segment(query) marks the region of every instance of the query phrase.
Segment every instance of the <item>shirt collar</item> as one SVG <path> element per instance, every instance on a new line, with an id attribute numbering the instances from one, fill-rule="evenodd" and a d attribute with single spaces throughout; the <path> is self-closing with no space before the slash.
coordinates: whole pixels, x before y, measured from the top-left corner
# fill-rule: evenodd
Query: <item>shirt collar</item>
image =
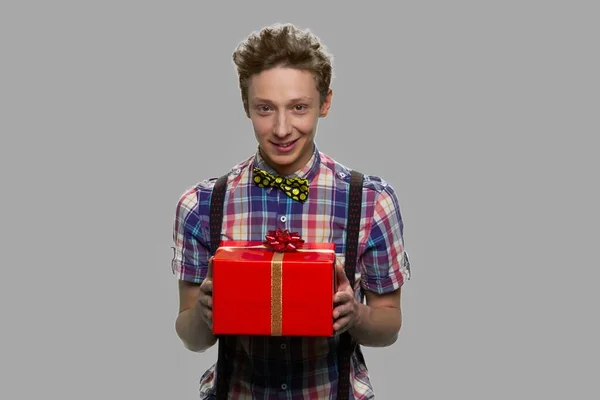
<path id="1" fill-rule="evenodd" d="M 302 178 L 306 178 L 310 182 L 317 174 L 320 163 L 320 154 L 316 144 L 314 144 L 313 148 L 313 152 L 311 157 L 307 163 L 301 168 L 293 173 L 284 177 L 291 178 L 295 177 Z M 258 148 L 254 157 L 254 166 L 269 172 L 275 175 L 279 174 L 264 160 L 264 159 L 261 155 Z"/>

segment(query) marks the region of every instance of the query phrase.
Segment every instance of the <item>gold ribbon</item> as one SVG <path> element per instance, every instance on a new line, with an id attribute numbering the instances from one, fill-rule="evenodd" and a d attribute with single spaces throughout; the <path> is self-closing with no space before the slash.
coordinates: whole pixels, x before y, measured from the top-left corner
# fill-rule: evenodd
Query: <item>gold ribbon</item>
<path id="1" fill-rule="evenodd" d="M 282 332 L 282 314 L 283 310 L 282 299 L 282 285 L 283 263 L 283 253 L 275 252 L 271 262 L 271 335 L 276 336 L 281 336 Z"/>

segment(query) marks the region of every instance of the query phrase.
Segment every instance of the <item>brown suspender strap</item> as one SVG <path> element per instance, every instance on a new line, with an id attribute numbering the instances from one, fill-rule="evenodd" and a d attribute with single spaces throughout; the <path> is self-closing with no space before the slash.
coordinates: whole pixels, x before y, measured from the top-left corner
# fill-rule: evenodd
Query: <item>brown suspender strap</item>
<path id="1" fill-rule="evenodd" d="M 228 395 L 231 370 L 232 355 L 230 352 L 234 350 L 235 337 L 225 336 L 221 335 L 218 339 L 218 356 L 216 368 L 216 383 L 217 389 L 216 394 L 217 400 L 226 400 Z M 211 197 L 210 208 L 210 225 L 211 253 L 214 255 L 221 242 L 221 237 L 223 213 L 224 200 L 227 184 L 227 174 L 218 178 L 214 186 Z"/>
<path id="2" fill-rule="evenodd" d="M 355 273 L 357 261 L 358 245 L 358 237 L 359 233 L 362 201 L 363 179 L 363 175 L 357 171 L 352 171 L 351 175 L 348 205 L 347 225 L 346 232 L 345 271 L 352 288 L 355 282 Z M 338 389 L 337 400 L 348 400 L 350 397 L 350 363 L 351 357 L 357 347 L 356 343 L 347 331 L 340 335 L 340 343 L 338 351 Z"/>
<path id="3" fill-rule="evenodd" d="M 227 184 L 228 175 L 220 176 L 215 183 L 212 193 L 210 203 L 210 225 L 211 253 L 214 254 L 221 241 L 221 235 L 223 215 L 224 200 Z"/>

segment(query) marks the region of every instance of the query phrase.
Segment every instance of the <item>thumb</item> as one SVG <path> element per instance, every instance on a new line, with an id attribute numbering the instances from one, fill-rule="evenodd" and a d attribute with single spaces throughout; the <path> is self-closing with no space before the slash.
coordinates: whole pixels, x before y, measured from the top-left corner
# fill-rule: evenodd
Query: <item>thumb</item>
<path id="1" fill-rule="evenodd" d="M 338 291 L 341 287 L 341 289 L 345 289 L 349 285 L 349 281 L 346 274 L 343 263 L 338 259 L 336 259 L 336 278 Z"/>
<path id="2" fill-rule="evenodd" d="M 214 256 L 211 256 L 209 259 L 208 264 L 207 279 L 212 279 L 213 265 L 213 260 Z"/>

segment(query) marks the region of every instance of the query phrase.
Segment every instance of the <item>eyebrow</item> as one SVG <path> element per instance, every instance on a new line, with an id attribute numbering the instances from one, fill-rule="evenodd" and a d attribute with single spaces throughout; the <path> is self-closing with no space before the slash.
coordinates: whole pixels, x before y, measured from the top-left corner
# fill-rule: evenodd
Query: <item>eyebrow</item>
<path id="1" fill-rule="evenodd" d="M 310 101 L 314 100 L 310 97 L 302 96 L 304 97 L 300 97 L 296 98 L 290 100 L 290 102 L 295 103 L 301 101 Z M 253 102 L 262 102 L 273 103 L 272 101 L 267 99 L 256 97 L 252 98 Z"/>

